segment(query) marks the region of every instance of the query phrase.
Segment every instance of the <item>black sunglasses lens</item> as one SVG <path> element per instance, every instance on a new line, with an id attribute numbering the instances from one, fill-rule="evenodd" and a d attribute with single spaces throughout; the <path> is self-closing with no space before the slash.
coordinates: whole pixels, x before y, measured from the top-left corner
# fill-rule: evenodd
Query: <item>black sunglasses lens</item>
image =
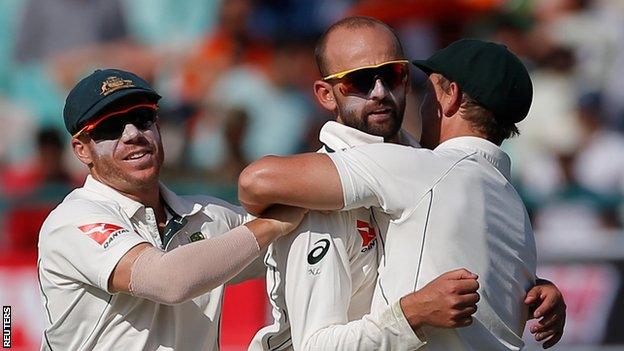
<path id="1" fill-rule="evenodd" d="M 407 68 L 402 64 L 396 63 L 383 66 L 379 68 L 379 76 L 390 89 L 394 89 L 404 82 L 407 75 Z"/>
<path id="2" fill-rule="evenodd" d="M 113 116 L 99 123 L 93 130 L 89 132 L 90 137 L 95 141 L 110 140 L 118 139 L 122 134 L 124 129 L 127 124 L 132 124 L 138 129 L 143 131 L 149 129 L 154 123 L 156 119 L 156 111 L 149 108 L 138 108 L 127 113 L 121 116 Z"/>
<path id="3" fill-rule="evenodd" d="M 345 94 L 352 94 L 367 95 L 372 88 L 375 82 L 376 70 L 368 68 L 369 69 L 363 69 L 349 73 L 343 79 L 343 84 L 345 88 Z"/>
<path id="4" fill-rule="evenodd" d="M 150 128 L 154 123 L 156 119 L 156 111 L 152 109 L 148 108 L 140 108 L 131 112 L 134 118 L 131 123 L 141 130 L 146 130 Z"/>

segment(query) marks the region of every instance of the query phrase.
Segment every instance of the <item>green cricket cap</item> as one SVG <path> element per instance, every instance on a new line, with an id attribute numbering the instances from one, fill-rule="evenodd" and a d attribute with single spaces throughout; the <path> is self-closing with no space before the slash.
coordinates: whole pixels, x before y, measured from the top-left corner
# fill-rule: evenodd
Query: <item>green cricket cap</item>
<path id="1" fill-rule="evenodd" d="M 532 83 L 527 69 L 517 56 L 512 53 L 503 45 L 475 39 L 461 39 L 434 53 L 428 60 L 416 60 L 412 63 L 427 74 L 438 73 L 458 84 L 461 90 L 469 95 L 485 108 L 494 113 L 496 119 L 504 123 L 517 123 L 523 120 L 527 115 L 532 102 L 533 92 Z"/>
<path id="2" fill-rule="evenodd" d="M 139 95 L 147 97 L 151 101 L 157 102 L 161 97 L 150 86 L 145 80 L 130 72 L 116 69 L 105 69 L 101 70 L 97 70 L 77 83 L 67 96 L 63 112 L 64 121 L 67 129 L 72 136 L 76 133 L 85 125 L 90 121 L 98 117 L 99 113 L 120 99 L 130 95 Z"/>

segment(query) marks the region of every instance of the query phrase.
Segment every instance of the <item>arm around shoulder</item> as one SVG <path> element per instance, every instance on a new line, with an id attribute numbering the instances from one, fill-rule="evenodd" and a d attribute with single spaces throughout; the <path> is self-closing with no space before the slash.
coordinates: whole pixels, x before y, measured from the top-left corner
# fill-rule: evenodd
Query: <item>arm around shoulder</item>
<path id="1" fill-rule="evenodd" d="M 282 204 L 318 210 L 337 210 L 343 207 L 343 194 L 339 174 L 331 159 L 326 154 L 309 153 L 305 154 L 284 157 L 274 156 L 266 156 L 255 162 L 244 169 L 239 178 L 239 200 L 248 211 L 253 214 L 258 214 L 273 204 Z"/>

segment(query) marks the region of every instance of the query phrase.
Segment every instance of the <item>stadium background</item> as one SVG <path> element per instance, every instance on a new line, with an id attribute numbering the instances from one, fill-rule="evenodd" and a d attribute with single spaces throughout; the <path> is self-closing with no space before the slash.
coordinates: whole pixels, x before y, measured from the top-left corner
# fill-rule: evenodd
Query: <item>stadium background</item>
<path id="1" fill-rule="evenodd" d="M 564 292 L 568 308 L 568 322 L 559 350 L 624 349 L 624 297 L 622 285 L 624 270 L 624 135 L 624 1 L 620 0 L 257 0 L 1 0 L 0 11 L 0 304 L 13 306 L 13 348 L 23 350 L 38 349 L 43 320 L 36 277 L 36 245 L 39 225 L 51 208 L 84 179 L 85 171 L 72 156 L 61 115 L 65 95 L 77 80 L 99 67 L 114 67 L 133 71 L 149 79 L 163 96 L 161 114 L 166 155 L 164 180 L 180 193 L 205 193 L 236 202 L 235 184 L 239 171 L 250 161 L 267 154 L 286 154 L 317 149 L 318 128 L 330 117 L 313 102 L 312 82 L 318 78 L 313 59 L 314 39 L 333 22 L 349 14 L 372 15 L 396 27 L 409 58 L 423 58 L 459 37 L 477 37 L 504 43 L 524 60 L 534 80 L 535 97 L 529 117 L 519 125 L 522 136 L 503 145 L 513 158 L 515 183 L 529 207 L 536 232 L 541 276 L 554 280 Z M 228 288 L 225 304 L 222 344 L 224 350 L 243 349 L 257 328 L 269 320 L 262 280 Z M 406 128 L 418 135 L 418 106 L 424 76 L 415 72 L 405 120 Z"/>

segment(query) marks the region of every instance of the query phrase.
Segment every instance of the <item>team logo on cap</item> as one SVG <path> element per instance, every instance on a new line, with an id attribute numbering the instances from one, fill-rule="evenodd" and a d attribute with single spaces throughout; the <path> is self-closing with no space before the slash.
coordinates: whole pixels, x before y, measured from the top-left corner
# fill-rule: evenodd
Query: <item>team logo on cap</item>
<path id="1" fill-rule="evenodd" d="M 118 235 L 129 232 L 129 230 L 117 225 L 106 223 L 93 223 L 91 224 L 83 225 L 78 227 L 82 232 L 88 235 L 88 236 L 106 249 L 109 245 Z"/>
<path id="2" fill-rule="evenodd" d="M 115 91 L 121 89 L 133 87 L 135 86 L 131 80 L 127 79 L 123 79 L 119 77 L 114 76 L 110 76 L 105 79 L 102 83 L 101 90 L 101 95 L 106 96 Z"/>
<path id="3" fill-rule="evenodd" d="M 362 239 L 362 248 L 361 252 L 365 252 L 369 250 L 374 246 L 376 239 L 377 234 L 375 228 L 371 226 L 368 222 L 357 220 L 357 230 L 360 235 Z"/>

